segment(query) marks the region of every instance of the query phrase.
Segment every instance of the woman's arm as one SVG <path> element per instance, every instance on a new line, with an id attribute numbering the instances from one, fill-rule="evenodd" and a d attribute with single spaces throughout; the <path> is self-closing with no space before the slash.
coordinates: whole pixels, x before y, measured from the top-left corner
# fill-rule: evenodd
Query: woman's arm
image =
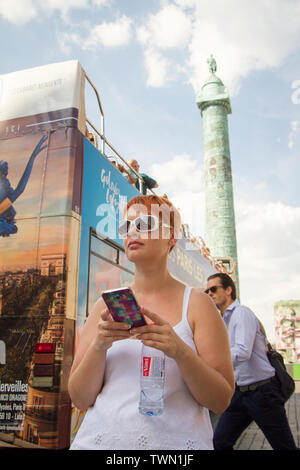
<path id="1" fill-rule="evenodd" d="M 89 316 L 83 328 L 80 338 L 79 344 L 70 373 L 68 387 L 69 394 L 73 402 L 78 409 L 84 410 L 93 405 L 103 385 L 107 350 L 110 348 L 113 342 L 130 337 L 129 329 L 131 325 L 114 322 L 111 318 L 101 298 L 95 308 Z"/>
<path id="2" fill-rule="evenodd" d="M 40 140 L 33 151 L 30 157 L 22 176 L 15 190 L 14 189 L 8 197 L 13 204 L 17 198 L 23 193 L 30 177 L 33 166 L 35 159 L 39 153 L 47 147 L 47 144 L 43 145 L 46 141 L 48 138 L 47 134 L 40 139 Z"/>
<path id="3" fill-rule="evenodd" d="M 233 327 L 236 326 L 234 329 L 235 333 L 235 337 L 233 346 L 231 348 L 231 354 L 234 367 L 238 363 L 249 360 L 252 354 L 254 344 L 257 332 L 259 328 L 258 320 L 252 311 L 246 307 L 242 305 L 238 305 L 234 310 L 230 322 Z"/>
<path id="4" fill-rule="evenodd" d="M 191 350 L 179 356 L 177 362 L 187 385 L 195 399 L 201 404 L 214 412 L 218 414 L 223 412 L 229 406 L 235 387 L 235 381 L 228 334 L 226 326 L 221 316 L 210 297 L 198 291 L 193 290 L 191 296 L 189 315 L 189 321 L 194 333 L 194 340 L 198 354 L 196 358 L 192 358 Z M 197 369 L 197 375 L 193 369 L 194 365 Z"/>
<path id="5" fill-rule="evenodd" d="M 0 215 L 8 209 L 12 204 L 11 200 L 7 197 L 2 201 L 1 200 L 0 207 Z"/>
<path id="6" fill-rule="evenodd" d="M 189 321 L 194 334 L 194 340 L 198 354 L 193 351 L 175 332 L 173 328 L 159 316 L 144 309 L 144 314 L 157 324 L 137 329 L 140 339 L 146 344 L 161 350 L 176 361 L 185 382 L 195 400 L 200 404 L 216 413 L 222 413 L 228 406 L 234 391 L 234 376 L 228 336 L 225 324 L 209 296 L 193 290 L 191 296 L 189 310 Z"/>

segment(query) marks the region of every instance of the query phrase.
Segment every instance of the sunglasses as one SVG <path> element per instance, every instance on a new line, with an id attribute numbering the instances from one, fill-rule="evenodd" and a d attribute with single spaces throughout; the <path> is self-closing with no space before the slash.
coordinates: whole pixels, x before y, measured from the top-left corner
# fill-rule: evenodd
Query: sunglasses
<path id="1" fill-rule="evenodd" d="M 214 293 L 216 292 L 218 288 L 223 288 L 223 286 L 219 285 L 215 286 L 213 286 L 205 290 L 205 293 L 208 294 L 209 294 L 210 290 L 213 294 Z"/>
<path id="2" fill-rule="evenodd" d="M 160 226 L 163 227 L 171 228 L 170 225 L 165 224 L 161 222 L 157 216 L 151 215 L 144 215 L 140 216 L 133 220 L 127 220 L 129 219 L 122 220 L 119 224 L 118 230 L 119 234 L 123 237 L 127 235 L 133 225 L 136 231 L 143 233 L 152 232 L 158 229 Z"/>

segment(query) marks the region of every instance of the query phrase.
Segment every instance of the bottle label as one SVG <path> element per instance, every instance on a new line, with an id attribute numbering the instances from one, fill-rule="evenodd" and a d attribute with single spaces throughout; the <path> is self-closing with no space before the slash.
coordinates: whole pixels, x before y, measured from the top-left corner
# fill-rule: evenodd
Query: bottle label
<path id="1" fill-rule="evenodd" d="M 163 365 L 164 363 L 163 358 L 159 357 L 145 357 L 144 355 L 143 360 L 143 377 L 163 377 L 164 375 L 164 369 Z"/>
<path id="2" fill-rule="evenodd" d="M 149 377 L 150 373 L 151 359 L 151 357 L 143 357 L 143 376 L 145 377 Z"/>

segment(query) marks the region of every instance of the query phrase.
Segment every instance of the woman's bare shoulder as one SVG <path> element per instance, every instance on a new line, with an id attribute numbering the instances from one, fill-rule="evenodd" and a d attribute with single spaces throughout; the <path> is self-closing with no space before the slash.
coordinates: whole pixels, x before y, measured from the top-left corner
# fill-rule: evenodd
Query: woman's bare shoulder
<path id="1" fill-rule="evenodd" d="M 210 322 L 215 321 L 219 322 L 221 320 L 221 316 L 214 303 L 209 295 L 205 294 L 204 289 L 200 288 L 193 288 L 191 293 L 189 311 L 189 319 L 194 325 L 197 324 L 205 319 Z"/>
<path id="2" fill-rule="evenodd" d="M 191 292 L 191 296 L 190 300 L 192 304 L 194 307 L 205 306 L 213 306 L 215 305 L 209 296 L 204 292 L 204 288 L 200 288 L 196 287 L 198 288 L 193 288 Z"/>

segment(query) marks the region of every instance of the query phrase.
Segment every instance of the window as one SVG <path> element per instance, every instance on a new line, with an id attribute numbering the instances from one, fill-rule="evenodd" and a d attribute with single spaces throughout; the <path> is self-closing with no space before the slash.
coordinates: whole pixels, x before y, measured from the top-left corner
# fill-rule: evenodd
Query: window
<path id="1" fill-rule="evenodd" d="M 127 286 L 132 283 L 134 275 L 134 265 L 128 260 L 122 247 L 112 241 L 104 239 L 100 239 L 92 228 L 90 234 L 90 247 L 89 268 L 88 291 L 87 314 L 92 310 L 93 306 L 99 298 L 103 290 L 113 289 L 120 287 Z"/>
<path id="2" fill-rule="evenodd" d="M 33 410 L 36 412 L 40 410 L 42 405 L 42 403 L 43 401 L 41 396 L 35 395 L 33 398 Z"/>

